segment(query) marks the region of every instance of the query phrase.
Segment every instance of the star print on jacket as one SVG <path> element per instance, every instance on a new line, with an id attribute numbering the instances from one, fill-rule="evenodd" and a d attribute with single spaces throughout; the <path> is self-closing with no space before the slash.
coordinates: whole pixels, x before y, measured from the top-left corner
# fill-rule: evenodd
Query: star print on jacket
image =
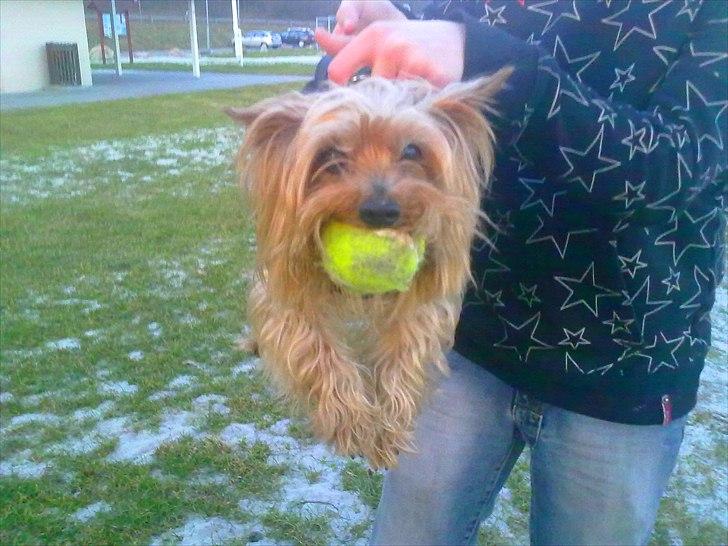
<path id="1" fill-rule="evenodd" d="M 425 11 L 425 18 L 445 18 L 465 24 L 465 80 L 492 73 L 507 65 L 516 68 L 507 88 L 497 97 L 500 116 L 492 118 L 499 147 L 492 184 L 481 206 L 500 230 L 491 236 L 492 244 L 473 247 L 472 266 L 476 284 L 467 293 L 454 348 L 512 385 L 548 403 L 602 419 L 635 424 L 663 423 L 662 396 L 671 396 L 673 418 L 686 414 L 694 405 L 699 377 L 710 342 L 709 312 L 723 271 L 726 196 L 728 192 L 728 2 L 709 0 L 486 0 L 433 2 Z"/>

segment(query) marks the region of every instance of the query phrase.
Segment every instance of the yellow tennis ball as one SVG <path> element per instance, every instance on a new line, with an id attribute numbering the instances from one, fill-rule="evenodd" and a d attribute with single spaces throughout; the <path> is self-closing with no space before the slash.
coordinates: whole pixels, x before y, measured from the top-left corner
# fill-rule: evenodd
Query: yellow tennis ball
<path id="1" fill-rule="evenodd" d="M 425 239 L 420 237 L 416 240 L 409 235 L 390 229 L 370 230 L 337 221 L 330 221 L 322 230 L 321 237 L 323 248 L 323 266 L 330 278 L 337 284 L 353 292 L 360 294 L 381 294 L 394 291 L 407 291 L 423 260 L 425 252 Z"/>

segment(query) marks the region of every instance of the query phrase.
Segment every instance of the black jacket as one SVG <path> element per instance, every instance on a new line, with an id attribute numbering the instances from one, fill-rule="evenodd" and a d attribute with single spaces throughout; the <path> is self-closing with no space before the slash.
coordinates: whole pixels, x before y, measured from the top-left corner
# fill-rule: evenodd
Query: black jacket
<path id="1" fill-rule="evenodd" d="M 548 403 L 598 418 L 631 424 L 658 424 L 683 415 L 694 407 L 700 374 L 710 341 L 710 311 L 723 268 L 728 134 L 728 3 L 716 0 L 576 1 L 499 0 L 471 2 L 452 0 L 429 7 L 427 17 L 459 20 L 466 25 L 465 79 L 512 64 L 517 69 L 499 100 L 500 118 L 495 120 L 500 145 L 492 186 L 482 206 L 500 230 L 491 232 L 494 248 L 480 244 L 473 250 L 473 268 L 477 284 L 467 295 L 456 337 L 456 349 L 508 383 Z"/>

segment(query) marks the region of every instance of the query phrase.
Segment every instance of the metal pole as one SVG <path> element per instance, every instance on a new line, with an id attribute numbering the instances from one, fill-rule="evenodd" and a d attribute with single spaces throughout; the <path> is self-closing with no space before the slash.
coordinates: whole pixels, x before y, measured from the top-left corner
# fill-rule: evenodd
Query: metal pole
<path id="1" fill-rule="evenodd" d="M 205 4 L 206 26 L 206 39 L 207 49 L 208 53 L 211 53 L 210 33 L 209 12 L 208 0 L 205 0 Z"/>
<path id="2" fill-rule="evenodd" d="M 190 26 L 190 36 L 192 55 L 192 61 L 193 77 L 200 78 L 200 61 L 197 34 L 197 29 L 195 7 L 195 0 L 189 0 L 189 10 L 190 18 L 189 22 Z"/>
<path id="3" fill-rule="evenodd" d="M 239 59 L 241 66 L 243 63 L 243 57 L 242 34 L 239 27 L 238 20 L 238 4 L 237 0 L 231 0 L 232 15 L 232 19 L 234 42 L 235 55 L 237 59 Z"/>
<path id="4" fill-rule="evenodd" d="M 116 6 L 115 0 L 111 0 L 111 25 L 112 35 L 114 42 L 114 46 L 116 65 L 116 71 L 117 75 L 121 76 L 122 72 L 121 55 L 120 50 L 119 37 L 116 28 L 116 19 L 117 15 Z"/>

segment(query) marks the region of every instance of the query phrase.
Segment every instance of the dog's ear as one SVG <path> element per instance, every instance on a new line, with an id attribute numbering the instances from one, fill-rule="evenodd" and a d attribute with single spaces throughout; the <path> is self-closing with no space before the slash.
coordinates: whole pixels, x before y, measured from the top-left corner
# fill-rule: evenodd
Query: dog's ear
<path id="1" fill-rule="evenodd" d="M 224 111 L 235 121 L 247 127 L 248 131 L 246 137 L 249 146 L 255 147 L 275 141 L 280 144 L 282 139 L 292 138 L 303 120 L 310 103 L 303 94 L 296 92 L 291 92 L 278 97 L 267 99 L 245 108 L 228 108 Z"/>
<path id="2" fill-rule="evenodd" d="M 433 111 L 441 113 L 457 124 L 465 126 L 471 125 L 468 120 L 472 120 L 474 112 L 487 112 L 492 114 L 496 113 L 494 102 L 495 95 L 502 90 L 513 71 L 513 67 L 504 67 L 488 77 L 483 77 L 467 82 L 461 82 L 450 84 L 433 96 L 430 105 Z"/>

